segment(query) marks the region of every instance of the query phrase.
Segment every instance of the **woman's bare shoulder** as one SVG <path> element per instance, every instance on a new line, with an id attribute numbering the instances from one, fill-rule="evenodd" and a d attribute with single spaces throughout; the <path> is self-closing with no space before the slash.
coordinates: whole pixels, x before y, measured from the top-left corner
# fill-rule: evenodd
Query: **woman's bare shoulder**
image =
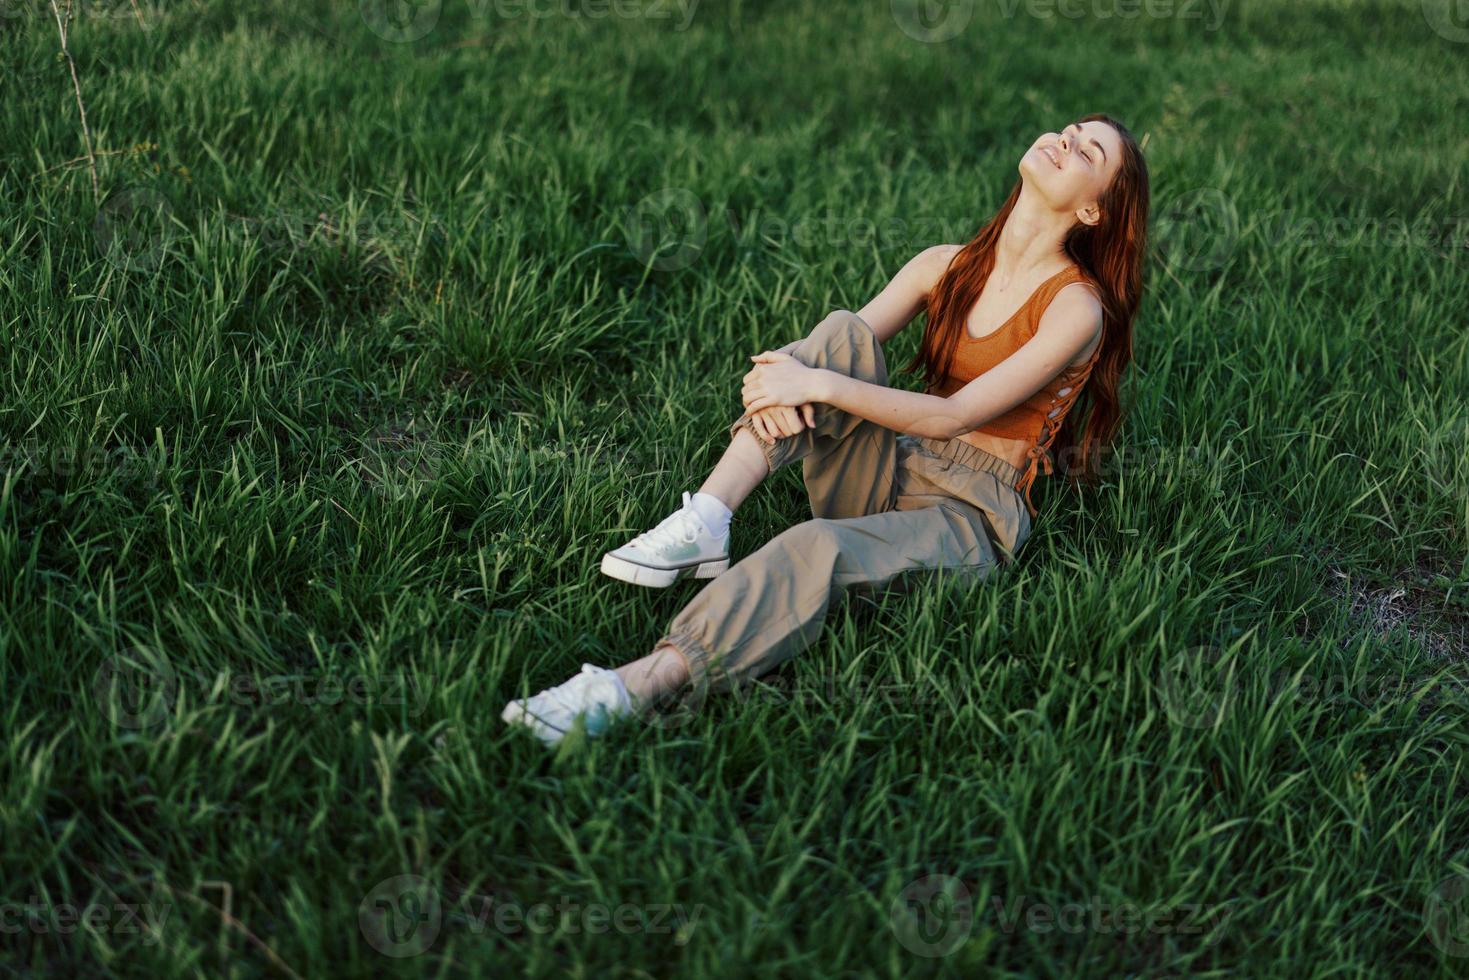
<path id="1" fill-rule="evenodd" d="M 931 261 L 937 264 L 941 272 L 946 268 L 964 247 L 964 244 L 942 243 L 930 246 L 925 252 L 931 255 Z"/>
<path id="2" fill-rule="evenodd" d="M 918 254 L 917 261 L 922 271 L 922 292 L 927 295 L 947 270 L 955 257 L 963 248 L 963 244 L 942 243 L 930 246 Z"/>

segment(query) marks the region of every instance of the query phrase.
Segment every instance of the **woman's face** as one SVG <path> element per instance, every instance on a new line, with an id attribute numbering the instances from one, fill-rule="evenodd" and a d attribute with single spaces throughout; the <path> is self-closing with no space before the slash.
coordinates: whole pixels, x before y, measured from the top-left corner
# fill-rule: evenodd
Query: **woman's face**
<path id="1" fill-rule="evenodd" d="M 1079 219 L 1091 225 L 1101 217 L 1096 205 L 1120 167 L 1123 151 L 1121 139 L 1111 125 L 1098 121 L 1071 124 L 1060 131 L 1042 134 L 1025 153 L 1018 166 L 1022 178 L 1058 210 L 1080 212 Z"/>

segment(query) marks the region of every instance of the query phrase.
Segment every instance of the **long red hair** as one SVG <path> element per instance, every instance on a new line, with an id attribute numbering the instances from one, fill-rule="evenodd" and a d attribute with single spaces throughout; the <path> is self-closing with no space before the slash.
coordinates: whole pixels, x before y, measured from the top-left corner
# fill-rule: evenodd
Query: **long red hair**
<path id="1" fill-rule="evenodd" d="M 1075 121 L 1105 123 L 1117 131 L 1124 149 L 1119 170 L 1098 202 L 1102 217 L 1095 226 L 1077 223 L 1062 242 L 1065 253 L 1099 286 L 1104 313 L 1101 350 L 1087 382 L 1056 435 L 1052 448 L 1060 473 L 1091 484 L 1103 452 L 1109 449 L 1122 420 L 1119 385 L 1124 370 L 1133 358 L 1133 323 L 1142 295 L 1149 201 L 1148 171 L 1140 148 L 1130 132 L 1119 122 L 1105 114 L 1089 114 Z M 909 374 L 922 368 L 925 388 L 930 391 L 946 377 L 967 318 L 993 268 L 995 248 L 1001 232 L 1020 195 L 1024 183 L 1018 179 L 1004 204 L 954 257 L 926 300 L 927 321 L 918 353 L 901 371 Z"/>

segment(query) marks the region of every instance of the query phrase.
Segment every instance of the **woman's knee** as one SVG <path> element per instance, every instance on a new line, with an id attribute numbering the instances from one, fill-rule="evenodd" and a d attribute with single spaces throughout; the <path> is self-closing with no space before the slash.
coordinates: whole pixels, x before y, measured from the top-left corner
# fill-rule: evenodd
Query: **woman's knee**
<path id="1" fill-rule="evenodd" d="M 879 383 L 886 383 L 886 370 L 880 343 L 870 326 L 861 318 L 850 310 L 841 309 L 830 312 L 810 334 L 822 352 L 807 361 L 815 366 L 829 366 L 858 377 L 869 378 Z"/>
<path id="2" fill-rule="evenodd" d="M 864 342 L 875 340 L 875 336 L 869 326 L 853 311 L 845 309 L 838 309 L 830 312 L 812 331 L 813 336 L 820 335 L 824 337 L 839 338 Z"/>
<path id="3" fill-rule="evenodd" d="M 814 518 L 789 527 L 768 541 L 762 549 L 764 559 L 771 564 L 789 565 L 800 571 L 808 571 L 834 565 L 841 550 L 840 534 L 830 518 Z"/>

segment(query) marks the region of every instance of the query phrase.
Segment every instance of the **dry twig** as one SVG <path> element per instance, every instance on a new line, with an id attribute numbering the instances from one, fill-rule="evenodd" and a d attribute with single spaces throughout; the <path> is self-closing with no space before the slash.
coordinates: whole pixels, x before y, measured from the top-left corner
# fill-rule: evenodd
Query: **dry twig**
<path id="1" fill-rule="evenodd" d="M 99 183 L 96 164 L 96 158 L 93 148 L 90 131 L 75 64 L 70 53 L 68 43 L 68 33 L 72 15 L 72 0 L 65 0 L 65 12 L 64 16 L 56 0 L 49 0 L 58 29 L 62 53 L 68 65 L 80 116 L 83 136 L 94 194 L 94 199 L 100 199 Z"/>

